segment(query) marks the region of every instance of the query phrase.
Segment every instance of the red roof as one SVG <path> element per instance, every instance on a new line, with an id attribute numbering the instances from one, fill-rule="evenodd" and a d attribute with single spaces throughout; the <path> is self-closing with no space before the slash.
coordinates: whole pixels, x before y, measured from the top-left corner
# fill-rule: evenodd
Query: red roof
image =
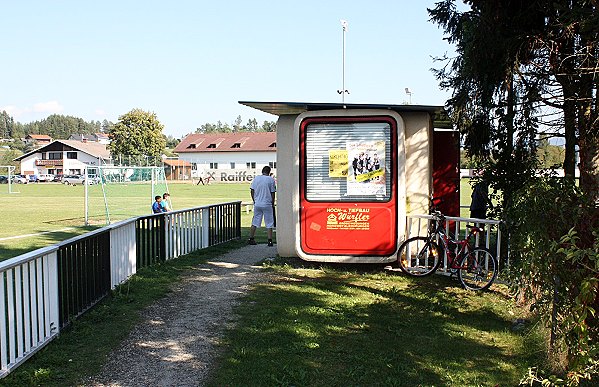
<path id="1" fill-rule="evenodd" d="M 33 139 L 40 140 L 47 140 L 51 141 L 52 139 L 49 135 L 41 134 L 30 134 L 26 137 L 29 137 Z"/>
<path id="2" fill-rule="evenodd" d="M 173 152 L 180 153 L 217 152 L 234 152 L 263 151 L 276 152 L 276 132 L 240 132 L 236 133 L 221 133 L 199 134 L 188 134 L 176 147 Z"/>

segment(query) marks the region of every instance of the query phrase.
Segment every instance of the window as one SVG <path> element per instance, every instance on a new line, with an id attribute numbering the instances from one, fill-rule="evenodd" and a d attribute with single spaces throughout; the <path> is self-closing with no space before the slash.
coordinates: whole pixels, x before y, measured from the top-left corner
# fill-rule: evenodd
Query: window
<path id="1" fill-rule="evenodd" d="M 392 166 L 391 137 L 391 125 L 387 122 L 355 122 L 349 123 L 308 124 L 304 129 L 305 137 L 305 192 L 307 201 L 388 201 L 391 197 L 391 182 L 393 174 Z M 337 157 L 338 162 L 330 162 L 330 157 Z"/>
<path id="2" fill-rule="evenodd" d="M 62 158 L 62 152 L 48 152 L 48 159 L 51 160 L 61 160 Z"/>
<path id="3" fill-rule="evenodd" d="M 67 152 L 67 159 L 77 159 L 77 152 Z"/>
<path id="4" fill-rule="evenodd" d="M 233 148 L 241 148 L 241 143 L 235 143 L 230 147 Z"/>
<path id="5" fill-rule="evenodd" d="M 271 169 L 276 169 L 276 162 L 269 162 L 269 167 L 270 165 Z"/>
<path id="6" fill-rule="evenodd" d="M 251 169 L 256 169 L 256 162 L 247 162 L 246 164 L 246 168 Z"/>
<path id="7" fill-rule="evenodd" d="M 211 162 L 210 165 L 210 169 L 218 169 L 218 163 Z"/>
<path id="8" fill-rule="evenodd" d="M 196 148 L 196 144 L 191 144 L 187 146 L 187 149 L 194 149 Z"/>
<path id="9" fill-rule="evenodd" d="M 209 144 L 207 148 L 216 148 L 217 146 L 217 144 L 213 143 L 211 144 Z"/>
<path id="10" fill-rule="evenodd" d="M 230 162 L 230 169 L 235 169 L 235 162 Z"/>
<path id="11" fill-rule="evenodd" d="M 193 170 L 197 170 L 197 163 L 191 163 L 191 169 Z"/>
<path id="12" fill-rule="evenodd" d="M 274 142 L 270 144 L 269 147 L 274 148 L 276 147 L 276 142 Z"/>

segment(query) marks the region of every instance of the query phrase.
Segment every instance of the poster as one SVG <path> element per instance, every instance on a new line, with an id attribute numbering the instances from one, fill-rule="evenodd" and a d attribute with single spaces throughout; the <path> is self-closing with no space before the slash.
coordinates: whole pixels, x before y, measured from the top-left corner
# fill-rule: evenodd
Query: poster
<path id="1" fill-rule="evenodd" d="M 347 150 L 343 149 L 337 149 L 335 150 L 329 150 L 329 177 L 334 178 L 347 178 L 348 172 L 348 155 Z"/>
<path id="2" fill-rule="evenodd" d="M 386 194 L 385 173 L 385 141 L 361 141 L 359 142 L 347 142 L 346 146 L 349 165 L 347 183 L 347 194 L 352 196 L 359 195 L 370 195 L 377 196 Z"/>

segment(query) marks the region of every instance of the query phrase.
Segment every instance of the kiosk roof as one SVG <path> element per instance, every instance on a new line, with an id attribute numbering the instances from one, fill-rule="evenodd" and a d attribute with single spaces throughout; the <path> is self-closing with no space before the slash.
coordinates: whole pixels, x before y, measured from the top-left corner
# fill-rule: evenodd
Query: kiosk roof
<path id="1" fill-rule="evenodd" d="M 384 104 L 362 104 L 340 103 L 325 103 L 303 102 L 270 102 L 248 101 L 239 101 L 240 104 L 268 113 L 279 116 L 284 115 L 296 115 L 308 111 L 347 109 L 385 109 L 394 111 L 399 113 L 412 112 L 427 112 L 433 116 L 434 126 L 437 128 L 442 127 L 451 128 L 446 112 L 443 106 L 420 105 L 412 105 L 404 104 L 400 105 Z"/>

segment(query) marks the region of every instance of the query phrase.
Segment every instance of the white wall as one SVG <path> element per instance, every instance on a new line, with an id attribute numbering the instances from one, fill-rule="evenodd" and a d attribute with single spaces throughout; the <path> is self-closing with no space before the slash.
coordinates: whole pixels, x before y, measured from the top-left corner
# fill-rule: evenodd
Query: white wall
<path id="1" fill-rule="evenodd" d="M 246 162 L 256 162 L 256 169 L 261 170 L 262 166 L 269 165 L 269 162 L 276 162 L 277 154 L 276 150 L 271 152 L 232 152 L 182 153 L 179 154 L 179 159 L 182 160 L 201 165 L 207 166 L 211 163 L 218 163 L 218 169 L 230 169 L 230 163 L 235 161 L 235 169 L 246 169 Z"/>

